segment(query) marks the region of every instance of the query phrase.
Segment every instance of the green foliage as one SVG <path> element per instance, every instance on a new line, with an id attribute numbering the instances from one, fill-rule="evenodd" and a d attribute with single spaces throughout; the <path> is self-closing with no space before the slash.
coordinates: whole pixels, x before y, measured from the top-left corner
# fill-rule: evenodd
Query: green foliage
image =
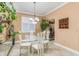
<path id="1" fill-rule="evenodd" d="M 7 2 L 0 2 L 0 12 L 4 19 L 9 20 L 15 20 L 16 18 L 16 11 L 13 6 L 13 3 L 10 2 L 9 4 L 10 4 L 12 9 L 10 9 L 10 7 L 5 3 Z"/>
<path id="2" fill-rule="evenodd" d="M 49 24 L 48 20 L 43 19 L 40 24 L 41 29 L 42 31 L 46 30 L 46 29 L 49 25 Z"/>
<path id="3" fill-rule="evenodd" d="M 10 6 L 11 4 L 11 8 L 5 3 L 7 2 L 0 2 L 0 14 L 3 18 L 3 20 L 15 20 L 16 18 L 16 10 L 14 8 L 13 3 L 9 2 Z M 0 23 L 0 32 L 2 32 L 3 28 L 3 27 Z"/>
<path id="4" fill-rule="evenodd" d="M 12 34 L 11 34 L 14 39 L 18 33 L 19 34 L 21 33 L 17 32 L 12 32 Z"/>
<path id="5" fill-rule="evenodd" d="M 1 23 L 0 26 L 0 33 L 2 33 L 4 27 Z"/>

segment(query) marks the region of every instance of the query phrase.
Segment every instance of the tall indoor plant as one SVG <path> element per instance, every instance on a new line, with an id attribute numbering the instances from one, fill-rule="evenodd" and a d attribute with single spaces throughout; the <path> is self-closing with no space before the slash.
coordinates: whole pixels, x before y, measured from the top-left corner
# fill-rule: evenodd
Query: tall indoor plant
<path id="1" fill-rule="evenodd" d="M 7 22 L 8 26 L 8 31 L 11 36 L 10 31 L 11 33 L 11 28 L 10 28 L 13 24 L 12 25 L 13 20 L 17 19 L 16 18 L 16 11 L 14 7 L 12 2 L 7 2 L 9 3 L 4 2 L 0 2 L 0 15 L 4 18 L 1 20 Z M 0 29 L 2 33 L 3 29 L 2 23 L 3 24 L 4 23 L 0 22 Z M 16 41 L 13 41 L 14 39 L 11 40 L 14 42 Z M 12 31 L 13 33 L 15 32 L 13 31 Z M 13 35 L 12 38 L 14 37 Z M 10 8 L 9 6 L 10 4 Z M 9 5 L 8 6 L 8 4 L 9 4 Z M 14 29 L 14 28 L 13 27 L 13 29 Z"/>
<path id="2" fill-rule="evenodd" d="M 13 6 L 13 3 L 10 2 L 9 4 L 11 5 L 11 8 L 8 6 L 6 2 L 0 2 L 0 14 L 3 18 L 2 17 L 2 21 L 6 21 L 6 22 L 15 20 L 16 18 L 16 11 Z M 1 30 L 3 26 L 1 25 L 4 23 L 0 22 L 0 28 Z M 8 25 L 10 26 L 9 22 Z"/>

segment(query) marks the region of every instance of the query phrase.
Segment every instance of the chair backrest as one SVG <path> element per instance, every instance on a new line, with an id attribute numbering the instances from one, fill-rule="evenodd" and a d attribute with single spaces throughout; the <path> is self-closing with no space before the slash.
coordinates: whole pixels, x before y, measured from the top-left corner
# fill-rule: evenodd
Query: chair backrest
<path id="1" fill-rule="evenodd" d="M 43 31 L 43 36 L 42 34 L 44 41 L 46 38 L 45 39 L 46 34 L 46 31 Z"/>
<path id="2" fill-rule="evenodd" d="M 21 44 L 22 42 L 22 35 L 19 35 L 19 38 Z"/>
<path id="3" fill-rule="evenodd" d="M 20 39 L 20 41 L 23 41 L 26 40 L 28 38 L 28 35 L 24 35 L 24 36 L 22 34 L 21 35 L 19 35 L 19 39 Z M 23 38 L 24 37 L 24 38 Z"/>
<path id="4" fill-rule="evenodd" d="M 39 40 L 39 35 L 41 34 L 37 33 L 37 40 Z"/>
<path id="5" fill-rule="evenodd" d="M 44 42 L 43 32 L 40 32 L 39 35 L 39 43 L 41 44 L 45 43 Z"/>
<path id="6" fill-rule="evenodd" d="M 40 32 L 38 33 L 37 34 L 36 39 L 37 39 L 39 43 L 41 39 L 41 32 Z"/>
<path id="7" fill-rule="evenodd" d="M 49 40 L 49 36 L 50 32 L 48 30 L 46 34 L 46 39 Z"/>
<path id="8" fill-rule="evenodd" d="M 34 44 L 37 44 L 38 48 L 39 48 L 43 47 L 43 43 L 42 36 L 42 32 L 38 32 L 40 33 L 37 33 L 37 39 L 38 41 Z"/>
<path id="9" fill-rule="evenodd" d="M 40 37 L 40 33 L 37 33 L 37 37 Z"/>

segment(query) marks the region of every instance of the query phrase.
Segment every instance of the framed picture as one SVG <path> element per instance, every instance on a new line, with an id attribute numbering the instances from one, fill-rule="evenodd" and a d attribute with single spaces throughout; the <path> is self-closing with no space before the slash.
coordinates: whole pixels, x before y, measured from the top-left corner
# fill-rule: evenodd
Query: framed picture
<path id="1" fill-rule="evenodd" d="M 69 27 L 69 18 L 68 17 L 66 18 L 59 19 L 59 29 L 68 29 Z"/>

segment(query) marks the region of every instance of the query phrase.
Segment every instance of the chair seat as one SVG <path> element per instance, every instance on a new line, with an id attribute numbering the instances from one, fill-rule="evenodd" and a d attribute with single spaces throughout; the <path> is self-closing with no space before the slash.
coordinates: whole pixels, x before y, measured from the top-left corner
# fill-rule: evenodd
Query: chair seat
<path id="1" fill-rule="evenodd" d="M 35 49 L 42 49 L 43 47 L 42 46 L 44 45 L 40 44 L 35 44 L 31 46 Z"/>
<path id="2" fill-rule="evenodd" d="M 44 40 L 44 43 L 48 43 L 50 41 L 48 40 Z"/>

